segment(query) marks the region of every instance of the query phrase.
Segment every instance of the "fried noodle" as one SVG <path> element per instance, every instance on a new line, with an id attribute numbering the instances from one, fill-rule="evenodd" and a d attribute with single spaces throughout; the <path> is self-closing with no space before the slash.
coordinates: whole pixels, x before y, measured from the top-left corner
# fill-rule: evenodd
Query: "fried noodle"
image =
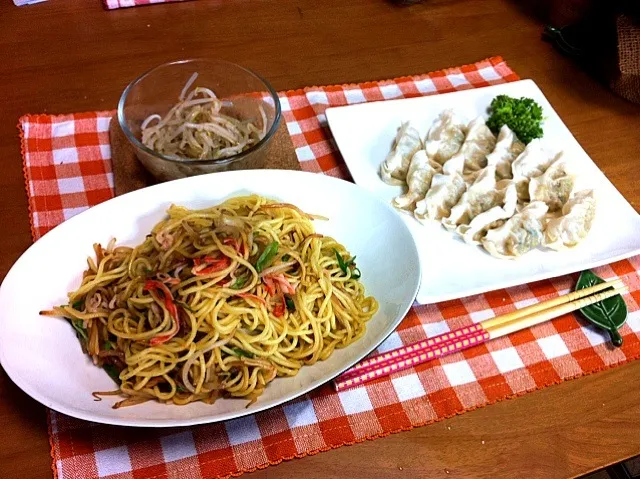
<path id="1" fill-rule="evenodd" d="M 80 288 L 69 294 L 69 303 L 40 314 L 65 317 L 74 328 L 83 348 L 97 366 L 104 367 L 120 385 L 116 392 L 94 393 L 100 395 L 117 393 L 125 398 L 113 407 L 128 406 L 151 400 L 180 405 L 198 401 L 213 403 L 218 397 L 239 397 L 254 401 L 275 377 L 296 375 L 301 367 L 328 358 L 336 348 L 344 348 L 365 334 L 366 323 L 378 309 L 377 300 L 366 295 L 353 257 L 333 238 L 315 233 L 311 220 L 315 218 L 292 205 L 274 202 L 258 196 L 235 197 L 213 208 L 195 210 L 173 205 L 168 209 L 168 217 L 156 225 L 143 243 L 136 247 L 116 246 L 114 239 L 105 247 L 94 245 L 96 259 L 89 258 Z"/>

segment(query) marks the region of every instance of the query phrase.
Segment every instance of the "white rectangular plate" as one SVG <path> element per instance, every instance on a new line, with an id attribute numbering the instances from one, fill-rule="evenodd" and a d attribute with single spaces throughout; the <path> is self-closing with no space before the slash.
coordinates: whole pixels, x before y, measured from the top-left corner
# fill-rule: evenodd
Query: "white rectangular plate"
<path id="1" fill-rule="evenodd" d="M 367 103 L 326 109 L 326 114 L 333 136 L 355 182 L 389 203 L 403 188 L 384 184 L 378 175 L 379 167 L 391 148 L 398 128 L 403 121 L 410 120 L 424 137 L 433 121 L 442 110 L 452 108 L 470 120 L 480 115 L 487 117 L 486 111 L 492 99 L 499 94 L 532 98 L 542 106 L 545 116 L 543 141 L 550 150 L 564 150 L 579 166 L 581 186 L 594 187 L 598 202 L 597 214 L 590 235 L 574 249 L 558 252 L 545 249 L 537 249 L 513 261 L 493 258 L 481 248 L 468 245 L 438 225 L 422 225 L 409 215 L 400 212 L 407 224 L 417 244 L 423 273 L 417 301 L 423 305 L 562 275 L 605 264 L 640 253 L 640 217 L 584 151 L 534 82 L 529 79 L 511 83 L 432 96 Z M 401 256 L 400 251 L 390 253 Z"/>

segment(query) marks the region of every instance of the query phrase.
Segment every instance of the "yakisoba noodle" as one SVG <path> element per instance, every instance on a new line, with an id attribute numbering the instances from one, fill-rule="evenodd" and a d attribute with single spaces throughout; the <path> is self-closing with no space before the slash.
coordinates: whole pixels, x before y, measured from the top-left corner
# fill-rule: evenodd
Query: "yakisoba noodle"
<path id="1" fill-rule="evenodd" d="M 328 358 L 336 348 L 348 346 L 364 334 L 366 323 L 378 309 L 377 300 L 366 295 L 354 257 L 333 238 L 316 234 L 311 221 L 314 217 L 289 204 L 276 203 L 258 196 L 232 198 L 216 207 L 197 211 L 171 205 L 167 218 L 156 225 L 143 243 L 134 248 L 116 245 L 113 239 L 106 248 L 95 244 L 96 260 L 90 258 L 79 289 L 69 294 L 69 303 L 42 314 L 67 318 L 75 330 L 83 348 L 97 365 L 105 368 L 119 384 L 119 390 L 99 394 L 118 394 L 125 397 L 113 407 L 127 406 L 151 400 L 181 405 L 196 401 L 212 403 L 219 397 L 238 397 L 255 400 L 276 376 L 293 376 L 304 366 Z"/>

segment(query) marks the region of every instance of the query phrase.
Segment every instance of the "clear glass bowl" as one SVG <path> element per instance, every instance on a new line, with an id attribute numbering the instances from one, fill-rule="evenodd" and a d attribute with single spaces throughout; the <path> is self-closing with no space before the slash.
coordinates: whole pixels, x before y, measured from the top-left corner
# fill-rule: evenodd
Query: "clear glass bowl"
<path id="1" fill-rule="evenodd" d="M 258 169 L 264 167 L 268 148 L 280 122 L 281 108 L 278 96 L 268 82 L 252 71 L 230 62 L 210 59 L 187 59 L 163 64 L 148 71 L 128 85 L 121 96 L 118 106 L 118 118 L 120 126 L 134 149 L 139 160 L 159 181 L 163 181 L 214 172 L 244 169 Z M 207 159 L 197 160 L 165 155 L 152 150 L 141 142 L 141 124 L 151 114 L 164 115 L 178 102 L 178 98 L 186 83 L 196 71 L 198 76 L 192 87 L 199 86 L 211 89 L 219 98 L 228 102 L 224 112 L 241 120 L 253 119 L 260 128 L 263 120 L 258 107 L 263 107 L 267 120 L 266 134 L 263 139 L 245 151 L 225 159 Z"/>

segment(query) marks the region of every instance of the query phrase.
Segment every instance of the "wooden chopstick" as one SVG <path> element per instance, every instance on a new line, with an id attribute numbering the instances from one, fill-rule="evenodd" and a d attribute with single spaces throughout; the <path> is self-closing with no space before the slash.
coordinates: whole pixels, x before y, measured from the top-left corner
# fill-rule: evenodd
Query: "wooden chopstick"
<path id="1" fill-rule="evenodd" d="M 532 314 L 507 321 L 495 322 L 490 325 L 482 324 L 485 330 L 489 333 L 490 339 L 500 337 L 547 321 L 611 297 L 620 294 L 625 294 L 629 291 L 626 286 L 622 285 L 611 290 L 598 293 L 587 297 L 583 297 L 561 304 L 555 306 L 552 304 L 550 308 L 536 311 Z M 555 303 L 554 300 L 540 304 Z M 509 315 L 505 315 L 495 319 L 502 318 Z M 564 296 L 569 297 L 575 293 Z"/>
<path id="2" fill-rule="evenodd" d="M 616 279 L 583 289 L 470 326 L 462 328 L 406 346 L 366 359 L 357 364 L 334 380 L 335 390 L 343 390 L 423 363 L 435 358 L 454 353 L 482 343 L 541 323 L 619 294 L 624 294 L 628 291 L 621 279 Z"/>
<path id="3" fill-rule="evenodd" d="M 555 306 L 571 302 L 584 297 L 611 287 L 617 287 L 624 284 L 620 278 L 609 281 L 586 288 L 546 301 L 529 306 L 482 322 L 483 328 L 488 329 L 496 325 L 504 324 L 518 318 L 531 315 L 540 311 L 546 310 Z"/>

